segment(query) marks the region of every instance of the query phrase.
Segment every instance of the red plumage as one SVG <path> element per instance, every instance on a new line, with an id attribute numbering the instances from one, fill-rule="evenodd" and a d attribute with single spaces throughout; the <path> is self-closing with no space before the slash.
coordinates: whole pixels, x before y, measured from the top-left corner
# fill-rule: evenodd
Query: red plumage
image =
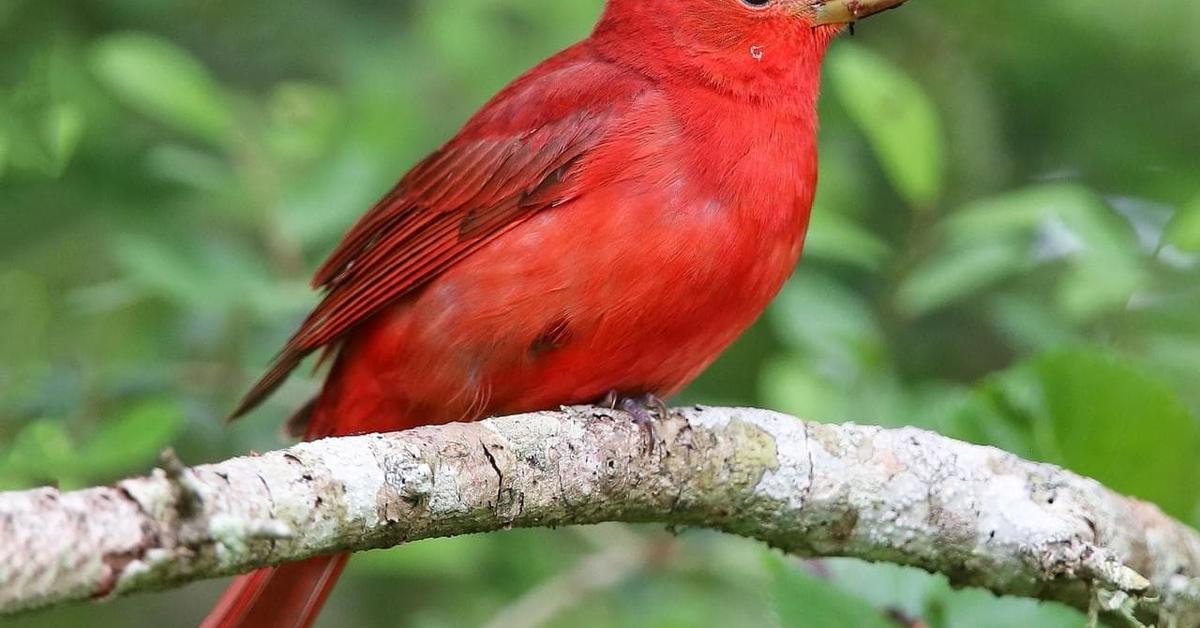
<path id="1" fill-rule="evenodd" d="M 306 356 L 317 350 L 337 351 L 324 390 L 301 417 L 306 438 L 379 431 L 597 401 L 609 392 L 671 396 L 690 382 L 756 319 L 787 279 L 800 255 L 816 181 L 815 107 L 821 57 L 838 27 L 814 27 L 807 1 L 775 0 L 760 8 L 735 0 L 612 0 L 592 36 L 531 70 L 493 98 L 455 137 L 408 173 L 350 232 L 313 279 L 326 295 L 236 411 L 240 416 L 269 395 Z M 238 578 L 205 626 L 308 626 L 345 560 L 331 557 L 278 567 Z"/>

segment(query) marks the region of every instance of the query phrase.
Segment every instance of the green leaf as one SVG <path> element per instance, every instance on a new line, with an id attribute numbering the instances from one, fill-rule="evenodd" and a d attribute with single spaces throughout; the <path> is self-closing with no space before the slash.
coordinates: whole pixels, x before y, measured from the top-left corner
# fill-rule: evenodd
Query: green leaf
<path id="1" fill-rule="evenodd" d="M 858 267 L 865 270 L 877 270 L 890 252 L 888 245 L 845 215 L 815 207 L 804 247 L 806 258 L 814 258 L 843 263 Z"/>
<path id="2" fill-rule="evenodd" d="M 920 316 L 964 299 L 1005 278 L 1024 272 L 1031 264 L 1026 246 L 1011 238 L 991 238 L 974 243 L 971 247 L 952 248 L 926 260 L 909 274 L 900 286 L 896 296 L 898 309 L 909 316 Z"/>
<path id="3" fill-rule="evenodd" d="M 227 306 L 220 297 L 222 291 L 212 285 L 211 275 L 205 273 L 198 262 L 186 247 L 169 247 L 158 239 L 139 234 L 128 233 L 116 237 L 111 247 L 114 257 L 126 275 L 134 284 L 150 293 L 166 298 L 180 305 L 202 308 L 217 308 Z"/>
<path id="4" fill-rule="evenodd" d="M 952 589 L 944 576 L 930 574 L 920 570 L 883 563 L 873 564 L 851 559 L 827 559 L 822 561 L 832 574 L 834 583 L 877 608 L 896 609 L 909 617 L 918 619 L 931 628 L 953 628 L 969 626 L 973 628 L 1078 628 L 1086 621 L 1081 613 L 1066 606 L 1010 597 L 998 597 L 988 592 L 975 589 Z M 854 626 L 848 623 L 836 623 L 829 626 Z"/>
<path id="5" fill-rule="evenodd" d="M 1178 210 L 1168 228 L 1167 237 L 1168 242 L 1181 250 L 1192 253 L 1200 253 L 1200 197 L 1198 197 L 1188 206 Z"/>
<path id="6" fill-rule="evenodd" d="M 882 613 L 859 598 L 846 593 L 826 582 L 797 568 L 781 558 L 772 556 L 768 565 L 774 576 L 774 606 L 783 628 L 818 626 L 853 626 L 857 628 L 895 628 Z"/>
<path id="7" fill-rule="evenodd" d="M 93 71 L 100 81 L 128 106 L 145 115 L 179 130 L 216 144 L 224 142 L 233 126 L 234 117 L 224 94 L 204 66 L 183 49 L 168 41 L 147 34 L 132 32 L 105 36 L 91 51 L 90 60 Z"/>
<path id="8" fill-rule="evenodd" d="M 1073 184 L 1047 184 L 1027 187 L 974 201 L 956 211 L 944 221 L 947 237 L 952 241 L 960 243 L 975 242 L 992 237 L 1017 234 L 1029 236 L 1048 220 L 1058 216 L 1089 212 L 1095 209 L 1099 199 L 1085 187 Z"/>
<path id="9" fill-rule="evenodd" d="M 1114 356 L 1089 349 L 1054 351 L 988 378 L 977 388 L 976 396 L 959 417 L 951 436 L 999 446 L 1022 456 L 1052 462 L 1091 477 L 1120 492 L 1152 500 L 1177 517 L 1190 519 L 1200 499 L 1196 492 L 1179 488 L 1200 485 L 1200 423 L 1189 411 L 1176 391 L 1167 383 Z"/>
<path id="10" fill-rule="evenodd" d="M 885 350 L 885 344 L 873 311 L 860 294 L 827 276 L 802 268 L 785 287 L 769 311 L 770 320 L 786 344 L 801 351 L 822 366 L 825 371 L 848 378 L 858 375 L 867 364 L 880 362 Z"/>
<path id="11" fill-rule="evenodd" d="M 941 120 L 932 102 L 919 84 L 884 57 L 859 46 L 844 44 L 830 52 L 825 67 L 835 92 L 854 121 L 866 136 L 893 186 L 912 207 L 919 210 L 932 209 L 942 195 L 945 166 L 943 130 Z"/>
<path id="12" fill-rule="evenodd" d="M 163 449 L 170 443 L 182 426 L 183 414 L 177 403 L 167 400 L 152 400 L 141 403 L 119 418 L 105 422 L 98 431 L 89 438 L 80 450 L 80 463 L 89 475 L 105 476 L 146 466 Z"/>
<path id="13" fill-rule="evenodd" d="M 876 608 L 897 610 L 911 617 L 922 617 L 929 599 L 953 594 L 945 578 L 919 569 L 886 563 L 872 563 L 857 559 L 834 558 L 820 560 L 830 574 L 831 581 L 844 591 L 851 592 L 865 603 Z"/>
<path id="14" fill-rule="evenodd" d="M 1035 368 L 1040 377 L 1045 401 L 1058 451 L 1065 466 L 1096 479 L 1114 489 L 1153 501 L 1175 516 L 1190 519 L 1198 502 L 1198 493 L 1190 488 L 1200 485 L 1200 425 L 1168 385 L 1128 364 L 1107 355 L 1090 351 L 1078 350 L 1049 355 L 1037 361 Z"/>
<path id="15" fill-rule="evenodd" d="M 53 106 L 44 113 L 43 126 L 44 141 L 55 167 L 58 172 L 63 171 L 73 155 L 83 134 L 85 123 L 84 115 L 81 108 L 72 104 L 63 103 Z"/>
<path id="16" fill-rule="evenodd" d="M 966 589 L 957 591 L 948 591 L 930 602 L 929 615 L 937 615 L 941 621 L 930 622 L 930 626 L 950 628 L 969 626 L 973 628 L 1077 628 L 1087 625 L 1085 616 L 1075 609 L 1059 604 L 1012 597 L 999 597 L 992 593 L 976 589 Z"/>
<path id="17" fill-rule="evenodd" d="M 0 122 L 0 178 L 2 178 L 7 168 L 9 159 L 10 141 L 8 131 L 4 124 Z M 3 110 L 0 110 L 0 115 L 4 114 Z"/>
<path id="18" fill-rule="evenodd" d="M 0 364 L 15 364 L 44 352 L 48 325 L 56 314 L 51 297 L 42 277 L 19 270 L 0 271 L 0 329 L 12 331 L 0 335 Z"/>
<path id="19" fill-rule="evenodd" d="M 809 420 L 834 420 L 842 414 L 845 401 L 842 396 L 844 392 L 837 385 L 811 367 L 810 361 L 804 361 L 792 356 L 770 360 L 764 365 L 759 380 L 760 394 L 770 408 Z"/>
<path id="20" fill-rule="evenodd" d="M 942 223 L 943 246 L 921 264 L 900 292 L 900 307 L 912 315 L 921 314 L 972 295 L 1000 279 L 1038 267 L 1056 264 L 1065 268 L 1057 287 L 1057 310 L 1072 322 L 1085 322 L 1113 309 L 1124 308 L 1132 294 L 1144 283 L 1145 271 L 1144 256 L 1128 223 L 1114 213 L 1104 200 L 1087 188 L 1072 184 L 1039 185 L 975 202 L 954 213 Z"/>
<path id="21" fill-rule="evenodd" d="M 253 221 L 259 214 L 244 211 L 245 206 L 249 204 L 229 163 L 212 152 L 176 143 L 160 144 L 149 151 L 146 158 L 146 171 L 168 181 L 194 188 L 219 198 L 226 196 L 240 202 L 231 202 L 226 206 L 217 206 L 205 211 L 223 210 L 244 221 Z"/>
<path id="22" fill-rule="evenodd" d="M 38 419 L 24 426 L 14 439 L 6 457 L 0 460 L 0 475 L 19 478 L 23 484 L 51 482 L 66 488 L 72 488 L 80 484 L 74 446 L 62 422 L 49 419 Z"/>
<path id="23" fill-rule="evenodd" d="M 1008 342 L 1019 348 L 1035 351 L 1077 344 L 1083 340 L 1082 333 L 1054 311 L 1053 304 L 1041 299 L 1021 295 L 1003 294 L 992 300 L 989 309 L 989 314 L 997 328 L 1003 333 Z"/>
<path id="24" fill-rule="evenodd" d="M 302 166 L 324 154 L 338 137 L 342 105 L 336 93 L 319 85 L 297 82 L 286 82 L 276 87 L 268 105 L 269 123 L 264 132 L 264 142 L 274 156 L 283 161 Z"/>
<path id="25" fill-rule="evenodd" d="M 283 314 L 292 314 L 311 306 L 312 296 L 302 281 L 282 281 L 265 274 L 263 261 L 255 257 L 255 253 L 221 241 L 167 243 L 168 236 L 127 233 L 113 239 L 112 253 L 132 285 L 152 295 L 164 298 L 176 305 L 208 312 L 247 308 L 267 318 Z"/>
<path id="26" fill-rule="evenodd" d="M 1033 368 L 1026 363 L 987 378 L 977 385 L 972 396 L 942 431 L 947 436 L 979 444 L 995 446 L 1025 458 L 1046 458 L 1045 451 L 1050 448 L 1036 446 L 1040 435 L 1044 442 L 1045 404 L 1041 397 L 1041 387 Z"/>
<path id="27" fill-rule="evenodd" d="M 488 542 L 485 536 L 464 536 L 439 539 L 432 539 L 406 544 L 402 548 L 364 553 L 352 563 L 352 569 L 359 573 L 402 575 L 417 578 L 435 576 L 450 579 L 468 579 L 478 572 L 480 556 L 487 553 Z"/>

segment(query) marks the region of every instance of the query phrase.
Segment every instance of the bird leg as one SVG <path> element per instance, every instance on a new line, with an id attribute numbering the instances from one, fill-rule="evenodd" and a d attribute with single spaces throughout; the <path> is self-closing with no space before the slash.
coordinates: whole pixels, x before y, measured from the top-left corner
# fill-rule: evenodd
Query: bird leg
<path id="1" fill-rule="evenodd" d="M 658 437 L 654 424 L 656 413 L 660 420 L 670 417 L 670 410 L 664 400 L 652 394 L 646 394 L 635 397 L 624 397 L 614 390 L 609 392 L 600 402 L 600 406 L 623 411 L 631 417 L 635 425 L 642 429 L 648 441 L 648 451 L 654 453 Z"/>

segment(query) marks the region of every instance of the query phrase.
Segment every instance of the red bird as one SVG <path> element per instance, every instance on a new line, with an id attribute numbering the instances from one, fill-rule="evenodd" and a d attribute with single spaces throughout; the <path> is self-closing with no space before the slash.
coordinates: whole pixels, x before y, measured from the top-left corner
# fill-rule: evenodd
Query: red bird
<path id="1" fill-rule="evenodd" d="M 326 295 L 233 414 L 240 417 L 268 396 L 307 355 L 319 350 L 337 354 L 323 389 L 289 424 L 306 438 L 384 431 L 597 401 L 613 393 L 625 398 L 669 398 L 694 379 L 761 314 L 793 270 L 801 252 L 816 184 L 816 111 L 821 59 L 840 25 L 899 4 L 900 0 L 610 0 L 592 36 L 547 60 L 502 90 L 449 142 L 414 168 L 353 228 L 313 279 Z M 203 626 L 310 626 L 348 557 L 342 554 L 262 570 L 237 578 Z"/>

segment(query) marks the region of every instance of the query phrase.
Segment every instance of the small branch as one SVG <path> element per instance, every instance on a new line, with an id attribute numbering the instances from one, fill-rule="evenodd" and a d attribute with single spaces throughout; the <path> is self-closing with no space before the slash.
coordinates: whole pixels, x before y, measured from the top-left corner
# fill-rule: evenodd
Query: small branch
<path id="1" fill-rule="evenodd" d="M 289 449 L 187 469 L 166 458 L 168 469 L 111 486 L 66 493 L 51 488 L 0 494 L 0 613 L 166 588 L 320 554 L 387 547 L 413 540 L 505 529 L 625 521 L 708 527 L 763 541 L 799 556 L 846 556 L 911 565 L 946 574 L 955 585 L 984 587 L 999 593 L 1064 602 L 1082 610 L 1111 611 L 1161 625 L 1200 626 L 1200 535 L 1147 505 L 1053 466 L 1028 462 L 992 448 L 969 445 L 919 430 L 813 424 L 763 410 L 697 408 L 682 410 L 654 426 L 660 442 L 650 450 L 643 431 L 622 414 L 586 407 L 550 412 L 299 444 Z"/>

